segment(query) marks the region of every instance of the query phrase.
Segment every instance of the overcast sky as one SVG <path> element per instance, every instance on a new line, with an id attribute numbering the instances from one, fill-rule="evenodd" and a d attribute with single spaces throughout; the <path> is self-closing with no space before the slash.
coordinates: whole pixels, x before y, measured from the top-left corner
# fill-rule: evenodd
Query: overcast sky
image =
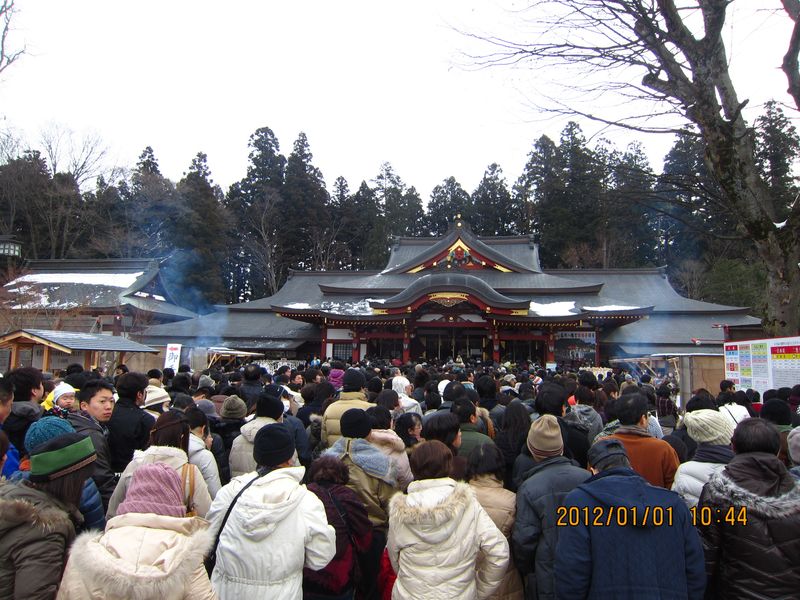
<path id="1" fill-rule="evenodd" d="M 0 117 L 35 146 L 42 129 L 58 124 L 81 134 L 97 133 L 109 148 L 109 163 L 131 168 L 144 146 L 152 145 L 164 174 L 177 182 L 198 150 L 206 153 L 213 178 L 224 189 L 245 175 L 248 137 L 259 127 L 270 126 L 287 156 L 299 132 L 307 133 L 316 166 L 321 169 L 330 189 L 335 178 L 343 174 L 354 191 L 362 180 L 372 180 L 385 160 L 426 202 L 433 187 L 451 174 L 471 193 L 490 162 L 500 163 L 511 185 L 521 172 L 533 142 L 544 133 L 556 140 L 565 123 L 534 112 L 529 100 L 543 82 L 531 70 L 465 69 L 461 52 L 475 49 L 474 43 L 455 29 L 513 35 L 515 17 L 504 9 L 525 3 L 468 0 L 307 2 L 142 0 L 19 0 L 12 44 L 25 44 L 28 54 L 6 71 L 0 83 Z M 762 11 L 745 13 L 741 0 L 731 9 L 727 37 L 741 92 L 755 108 L 771 97 L 784 98 L 785 81 L 779 70 L 789 19 Z M 642 138 L 657 171 L 672 142 L 671 138 Z M 634 136 L 628 133 L 603 132 L 621 146 Z M 598 132 L 598 125 L 581 123 L 588 136 Z M 778 0 L 752 4 L 781 6 Z"/>

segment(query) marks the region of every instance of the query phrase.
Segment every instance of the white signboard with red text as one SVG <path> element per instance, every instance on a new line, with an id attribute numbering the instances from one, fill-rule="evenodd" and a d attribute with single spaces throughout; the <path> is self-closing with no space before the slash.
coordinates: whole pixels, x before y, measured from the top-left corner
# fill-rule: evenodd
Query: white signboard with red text
<path id="1" fill-rule="evenodd" d="M 767 390 L 793 386 L 800 383 L 800 337 L 786 337 L 725 343 L 725 378 L 734 382 L 739 390 L 751 388 L 762 393 Z"/>
<path id="2" fill-rule="evenodd" d="M 166 348 L 164 368 L 172 368 L 176 373 L 180 365 L 181 352 L 182 344 L 168 344 Z"/>

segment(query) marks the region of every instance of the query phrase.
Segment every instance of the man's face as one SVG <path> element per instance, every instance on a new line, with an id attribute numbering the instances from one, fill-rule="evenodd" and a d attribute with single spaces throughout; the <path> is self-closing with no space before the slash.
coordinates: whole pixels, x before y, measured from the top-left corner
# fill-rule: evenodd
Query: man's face
<path id="1" fill-rule="evenodd" d="M 32 389 L 31 394 L 31 399 L 33 402 L 40 403 L 44 397 L 44 387 L 41 382 L 38 387 Z"/>
<path id="2" fill-rule="evenodd" d="M 302 374 L 298 373 L 294 376 L 292 382 L 297 385 L 302 385 L 303 381 L 303 377 Z"/>
<path id="3" fill-rule="evenodd" d="M 105 388 L 97 391 L 95 395 L 87 402 L 80 402 L 81 408 L 100 423 L 106 423 L 111 417 L 114 405 L 113 393 Z"/>

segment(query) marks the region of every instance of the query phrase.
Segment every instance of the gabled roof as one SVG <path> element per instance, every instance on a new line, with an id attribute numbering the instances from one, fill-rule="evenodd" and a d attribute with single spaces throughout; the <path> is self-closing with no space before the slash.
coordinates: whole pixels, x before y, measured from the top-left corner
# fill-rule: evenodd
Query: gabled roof
<path id="1" fill-rule="evenodd" d="M 502 244 L 490 245 L 474 234 L 466 222 L 458 218 L 450 227 L 446 235 L 439 238 L 434 238 L 431 245 L 423 247 L 420 252 L 404 261 L 392 266 L 392 260 L 383 274 L 408 273 L 425 263 L 432 261 L 445 254 L 460 241 L 473 253 L 480 256 L 494 264 L 498 265 L 498 268 L 519 273 L 539 272 L 538 265 L 528 264 L 523 264 L 500 250 Z M 529 251 L 531 256 L 536 256 L 532 246 Z M 514 238 L 515 243 L 521 238 Z M 504 238 L 494 238 L 499 241 Z"/>
<path id="2" fill-rule="evenodd" d="M 529 305 L 528 301 L 511 299 L 497 292 L 484 281 L 473 275 L 462 273 L 435 273 L 422 276 L 402 292 L 379 303 L 370 303 L 373 308 L 394 308 L 407 306 L 426 294 L 438 292 L 461 292 L 473 295 L 490 306 L 511 309 L 527 309 Z"/>
<path id="3" fill-rule="evenodd" d="M 69 354 L 73 351 L 89 350 L 94 351 L 133 352 L 143 352 L 156 353 L 155 349 L 133 341 L 124 337 L 98 334 L 63 331 L 33 329 L 15 330 L 0 337 L 0 346 L 7 346 L 17 342 L 22 342 L 46 345 Z"/>

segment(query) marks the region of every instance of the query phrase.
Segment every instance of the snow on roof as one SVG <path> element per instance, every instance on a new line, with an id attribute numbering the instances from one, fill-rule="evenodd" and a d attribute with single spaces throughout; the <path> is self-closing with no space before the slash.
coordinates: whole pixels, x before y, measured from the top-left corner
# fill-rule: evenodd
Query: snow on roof
<path id="1" fill-rule="evenodd" d="M 561 316 L 569 316 L 575 313 L 570 312 L 575 308 L 575 301 L 565 301 L 546 304 L 542 304 L 532 301 L 530 304 L 530 310 L 538 314 L 538 316 L 550 316 L 554 317 Z"/>
<path id="2" fill-rule="evenodd" d="M 47 292 L 35 288 L 31 285 L 22 285 L 17 288 L 11 289 L 8 291 L 18 293 L 20 302 L 11 306 L 11 309 L 17 310 L 21 309 L 26 310 L 45 308 L 54 309 L 69 309 L 74 308 L 80 305 L 77 301 L 66 301 L 60 302 L 57 300 L 51 300 Z"/>
<path id="3" fill-rule="evenodd" d="M 311 308 L 310 304 L 306 303 L 305 303 L 295 302 L 297 303 L 293 303 L 286 305 L 286 308 L 297 309 L 309 309 Z"/>
<path id="4" fill-rule="evenodd" d="M 615 311 L 632 310 L 641 309 L 642 307 L 635 306 L 619 305 L 608 305 L 604 306 L 593 307 L 589 306 L 583 306 L 584 309 L 594 311 Z"/>
<path id="5" fill-rule="evenodd" d="M 111 287 L 126 288 L 130 287 L 143 272 L 127 273 L 63 273 L 54 272 L 50 273 L 37 273 L 25 275 L 16 279 L 7 285 L 22 283 L 39 283 L 43 284 L 58 283 L 85 284 L 90 285 L 102 285 Z"/>

